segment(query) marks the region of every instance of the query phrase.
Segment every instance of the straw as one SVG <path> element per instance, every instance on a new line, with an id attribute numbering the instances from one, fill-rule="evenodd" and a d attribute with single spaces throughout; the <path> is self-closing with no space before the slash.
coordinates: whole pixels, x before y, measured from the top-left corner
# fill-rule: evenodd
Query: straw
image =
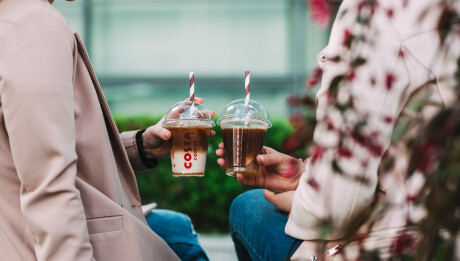
<path id="1" fill-rule="evenodd" d="M 249 110 L 250 92 L 250 73 L 251 72 L 247 71 L 245 73 L 245 117 L 245 126 L 248 127 L 249 125 L 248 118 L 249 114 Z"/>
<path id="2" fill-rule="evenodd" d="M 190 101 L 193 102 L 194 102 L 194 72 L 190 72 L 189 74 L 190 88 Z"/>
<path id="3" fill-rule="evenodd" d="M 250 93 L 250 73 L 251 72 L 247 71 L 245 73 L 245 114 L 247 117 L 249 113 L 249 109 Z"/>

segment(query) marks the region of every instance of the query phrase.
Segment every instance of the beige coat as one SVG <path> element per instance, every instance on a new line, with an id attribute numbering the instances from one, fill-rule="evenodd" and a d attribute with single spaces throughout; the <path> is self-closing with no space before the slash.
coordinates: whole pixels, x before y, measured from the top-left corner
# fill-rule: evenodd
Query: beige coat
<path id="1" fill-rule="evenodd" d="M 288 235 L 305 240 L 291 259 L 298 260 L 308 260 L 313 255 L 323 254 L 314 239 L 339 240 L 335 243 L 330 243 L 326 249 L 340 243 L 350 225 L 363 223 L 352 238 L 353 242 L 337 254 L 329 256 L 329 260 L 356 260 L 360 250 L 371 251 L 377 250 L 381 258 L 386 259 L 400 251 L 404 243 L 410 244 L 419 239 L 407 224 L 418 222 L 424 215 L 424 210 L 414 205 L 414 200 L 424 183 L 424 176 L 419 172 L 408 178 L 407 174 L 408 160 L 403 143 L 391 142 L 392 133 L 396 124 L 412 115 L 419 117 L 420 126 L 411 126 L 414 135 L 442 106 L 448 106 L 456 102 L 455 83 L 451 80 L 457 68 L 456 61 L 460 54 L 460 41 L 458 35 L 451 35 L 446 40 L 447 46 L 440 46 L 439 34 L 436 29 L 442 11 L 438 4 L 442 0 L 418 0 L 414 1 L 388 0 L 376 1 L 344 0 L 334 23 L 328 45 L 320 54 L 318 63 L 323 70 L 322 86 L 318 92 L 317 125 L 314 134 L 316 149 L 309 161 L 296 191 L 290 216 L 285 230 Z M 335 77 L 342 74 L 347 75 L 346 83 L 339 86 L 338 97 L 339 103 L 352 97 L 355 111 L 348 110 L 342 113 L 331 99 L 329 86 Z M 384 151 L 395 156 L 395 164 L 389 172 L 378 171 Z M 362 34 L 366 36 L 367 43 L 360 43 L 350 51 L 346 48 L 347 36 Z M 411 102 L 422 96 L 430 100 L 421 112 L 411 111 Z M 362 144 L 353 135 L 354 126 L 365 119 L 367 126 L 360 128 L 360 134 L 371 138 Z M 362 26 L 358 23 L 357 16 L 360 4 L 363 16 L 373 14 L 370 27 Z M 354 75 L 350 75 L 349 64 L 360 56 L 366 59 L 366 64 L 357 68 Z M 360 221 L 366 212 L 372 216 Z M 376 4 L 372 11 L 367 4 Z M 460 1 L 454 1 L 458 9 Z M 425 85 L 429 80 L 434 83 Z M 339 137 L 340 131 L 345 136 Z M 382 191 L 377 191 L 378 185 Z"/>
<path id="2" fill-rule="evenodd" d="M 167 244 L 148 227 L 141 210 L 139 195 L 132 166 L 136 169 L 143 169 L 134 140 L 135 132 L 124 133 L 120 137 L 84 47 L 78 35 L 73 34 L 66 20 L 45 0 L 0 0 L 0 250 L 1 260 L 16 261 L 45 260 L 49 261 L 100 260 L 114 261 L 139 260 L 179 260 Z"/>

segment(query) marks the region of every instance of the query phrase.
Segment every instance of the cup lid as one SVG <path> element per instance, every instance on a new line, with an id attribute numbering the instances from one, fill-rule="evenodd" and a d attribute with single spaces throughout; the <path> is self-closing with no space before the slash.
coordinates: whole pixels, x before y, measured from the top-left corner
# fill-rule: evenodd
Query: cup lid
<path id="1" fill-rule="evenodd" d="M 209 110 L 205 106 L 201 104 L 196 102 L 187 101 L 183 101 L 177 103 L 170 108 L 166 114 L 163 124 L 164 127 L 173 126 L 185 127 L 190 126 L 198 126 L 211 127 L 215 125 L 214 121 L 213 121 Z"/>
<path id="2" fill-rule="evenodd" d="M 267 127 L 265 128 L 269 128 L 272 126 L 265 108 L 259 103 L 253 100 L 250 100 L 248 106 L 248 113 L 246 116 L 245 99 L 240 99 L 231 102 L 225 107 L 221 114 L 217 124 L 221 125 L 224 122 L 240 122 L 240 123 L 248 121 L 251 122 L 256 122 L 261 123 Z"/>

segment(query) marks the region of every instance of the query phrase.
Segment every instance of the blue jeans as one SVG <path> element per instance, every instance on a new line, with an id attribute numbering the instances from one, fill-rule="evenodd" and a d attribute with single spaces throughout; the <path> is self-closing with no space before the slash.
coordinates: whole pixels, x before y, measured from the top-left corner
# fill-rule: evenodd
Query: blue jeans
<path id="1" fill-rule="evenodd" d="M 197 239 L 197 234 L 194 230 L 193 225 L 190 219 L 187 215 L 175 211 L 160 209 L 154 209 L 146 218 L 147 222 L 152 230 L 162 238 L 176 254 L 182 260 L 195 260 L 202 261 L 209 260 L 206 254 L 200 245 Z"/>
<path id="2" fill-rule="evenodd" d="M 287 214 L 278 210 L 274 205 L 265 200 L 263 189 L 254 189 L 246 192 L 238 196 L 232 203 L 230 211 L 230 229 L 236 252 L 239 260 L 277 260 L 275 261 L 287 260 L 291 257 L 300 245 L 302 241 L 289 236 L 285 234 L 284 229 L 287 222 Z"/>

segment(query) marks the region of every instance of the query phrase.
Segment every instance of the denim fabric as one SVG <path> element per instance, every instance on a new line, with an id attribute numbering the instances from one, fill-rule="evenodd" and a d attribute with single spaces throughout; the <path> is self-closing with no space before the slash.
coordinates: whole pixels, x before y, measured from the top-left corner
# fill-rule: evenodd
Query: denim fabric
<path id="1" fill-rule="evenodd" d="M 230 211 L 230 224 L 231 234 L 239 260 L 274 260 L 278 261 L 287 260 L 291 257 L 303 241 L 291 237 L 285 234 L 284 229 L 287 222 L 287 214 L 279 210 L 265 199 L 263 189 L 256 189 L 244 193 L 238 196 L 232 203 Z"/>
<path id="2" fill-rule="evenodd" d="M 200 245 L 197 239 L 198 234 L 194 230 L 193 225 L 190 219 L 187 215 L 175 211 L 160 209 L 154 209 L 146 218 L 147 222 L 152 230 L 161 237 L 182 260 L 193 260 L 202 261 L 209 260 L 206 254 Z"/>

